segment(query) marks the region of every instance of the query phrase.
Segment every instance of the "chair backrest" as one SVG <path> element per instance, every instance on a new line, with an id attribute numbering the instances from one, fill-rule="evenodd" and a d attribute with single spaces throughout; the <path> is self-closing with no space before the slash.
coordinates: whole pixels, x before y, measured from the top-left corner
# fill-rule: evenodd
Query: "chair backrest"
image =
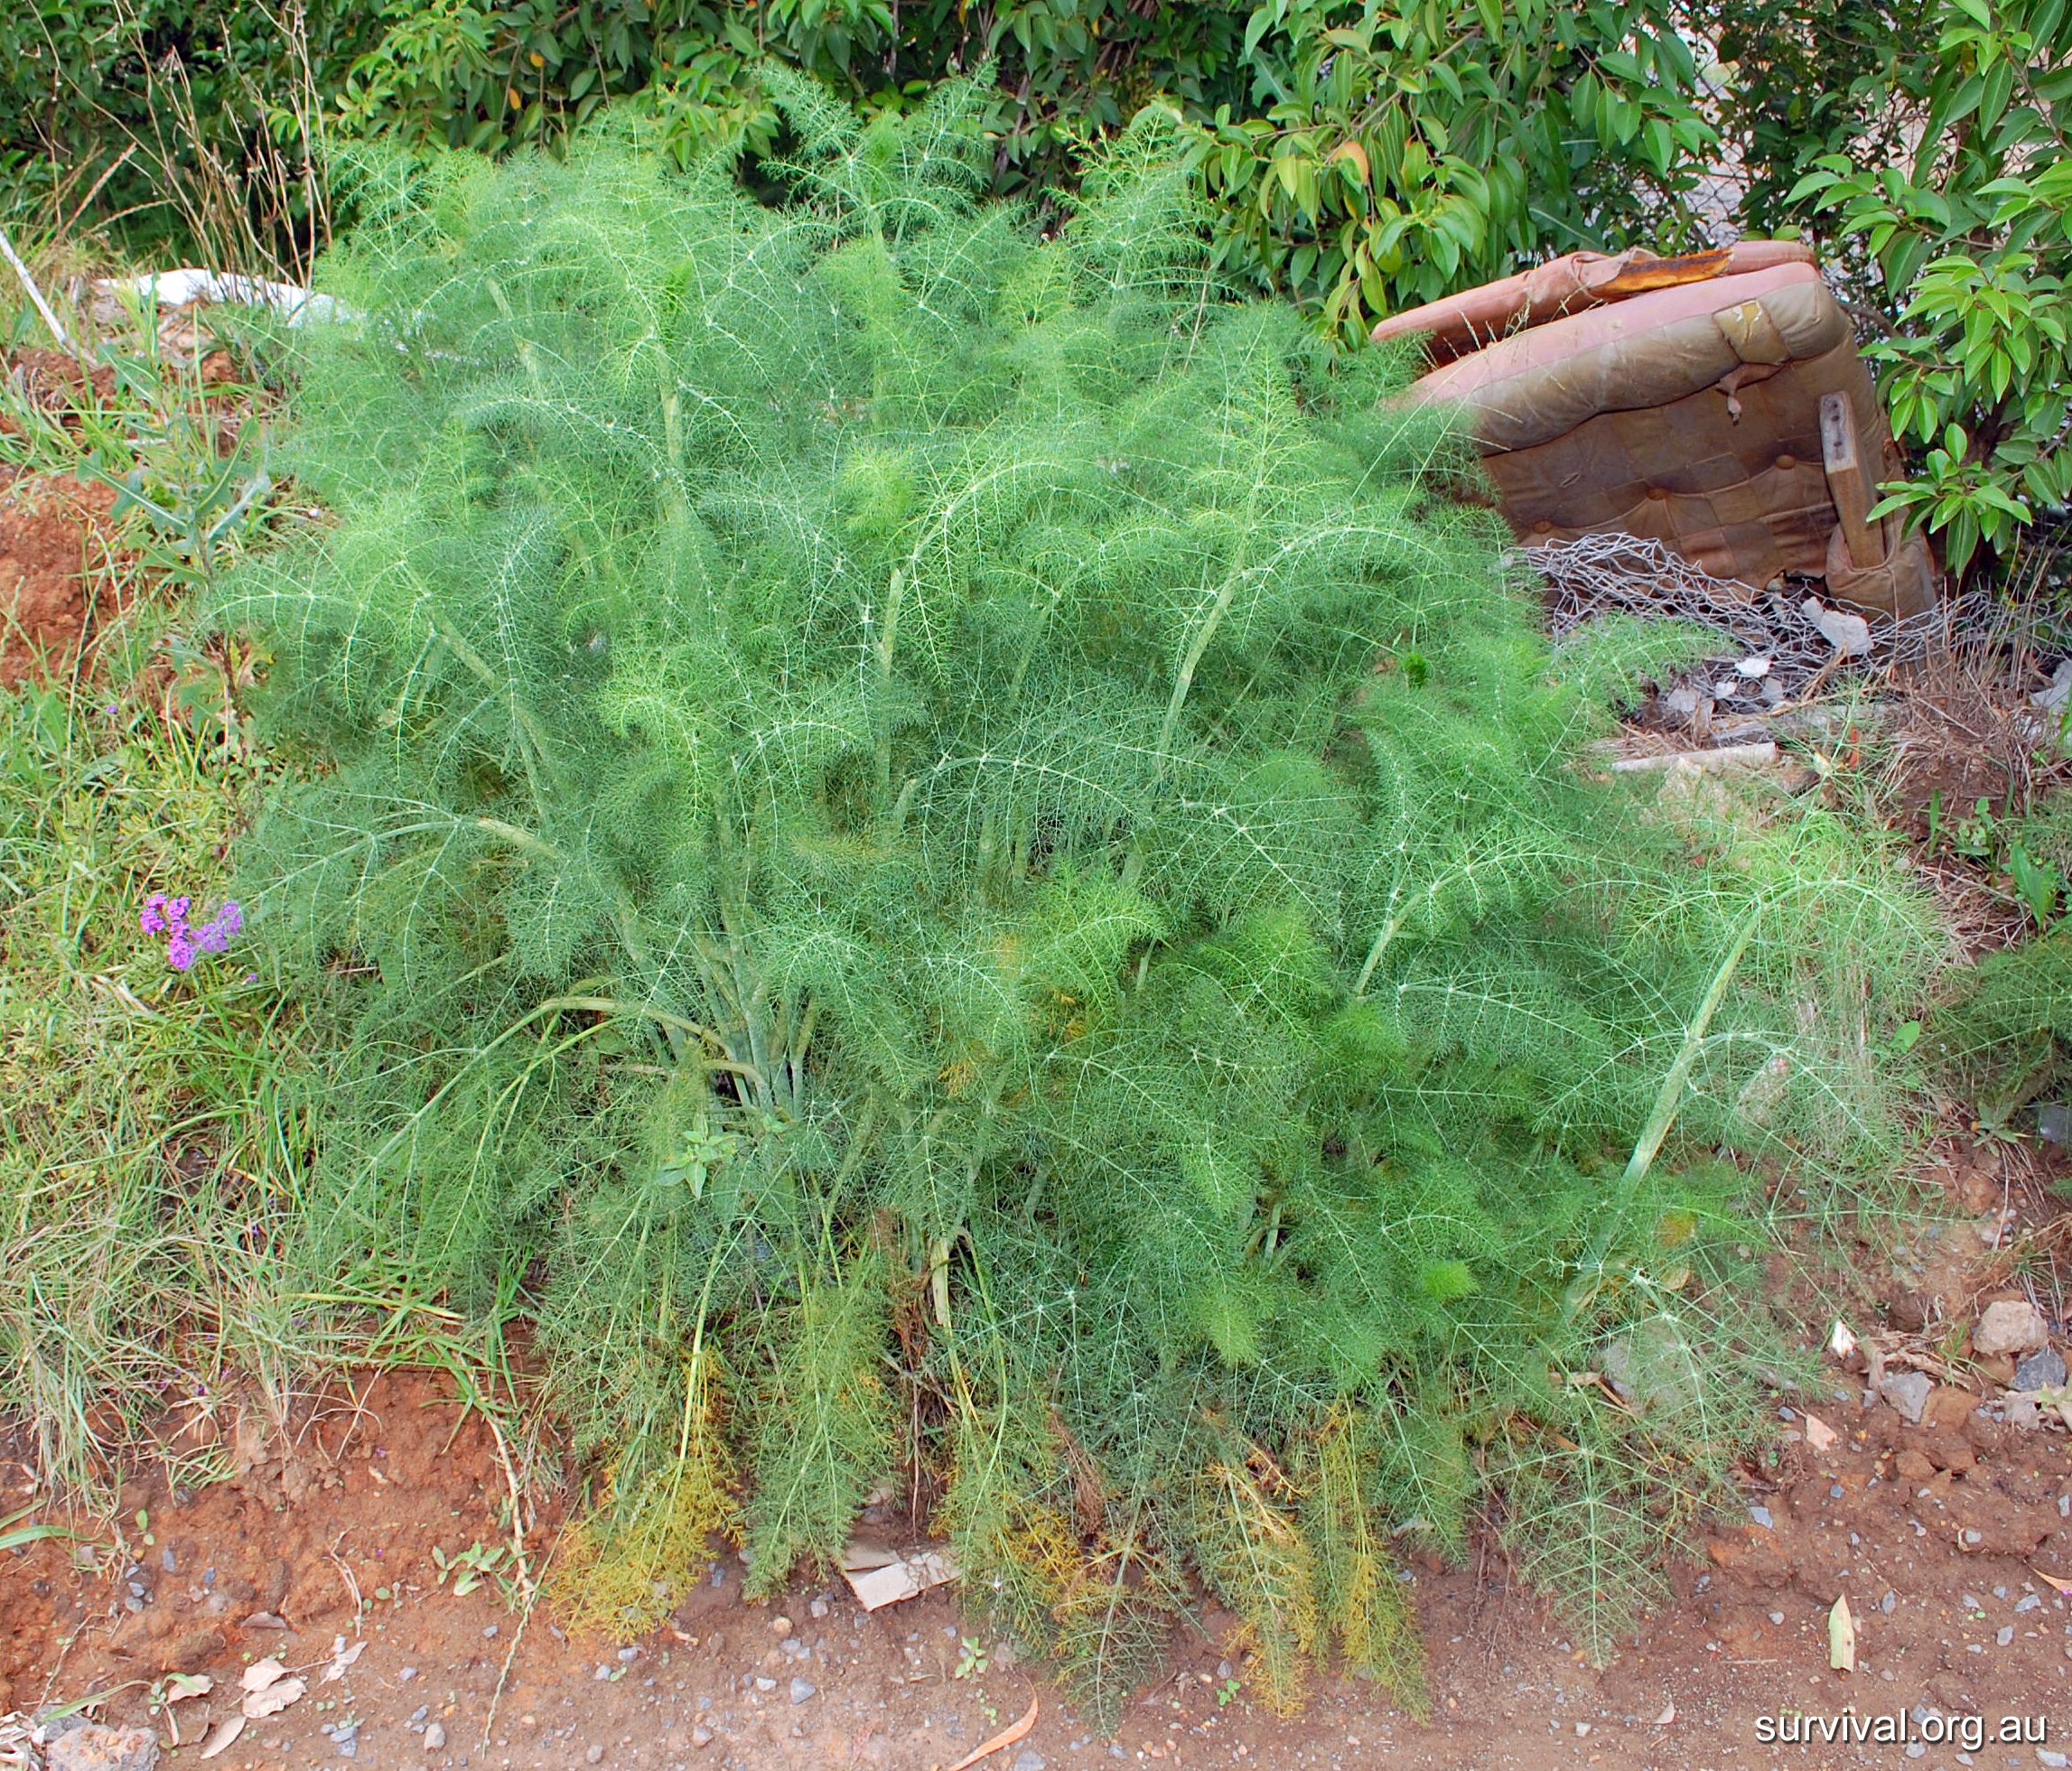
<path id="1" fill-rule="evenodd" d="M 1384 322 L 1377 336 L 1420 335 L 1423 315 L 1447 359 L 1411 387 L 1413 398 L 1462 403 L 1507 517 L 1522 538 L 1571 538 L 1585 533 L 1627 533 L 1659 540 L 1717 577 L 1759 588 L 1787 571 L 1827 578 L 1832 594 L 1871 611 L 1904 616 L 1934 603 L 1934 564 L 1923 543 L 1862 518 L 1879 482 L 1899 473 L 1899 457 L 1848 320 L 1801 247 L 1787 252 L 1704 255 L 1690 260 L 1564 260 L 1528 274 Z M 1498 312 L 1509 312 L 1513 329 L 1476 349 L 1455 349 Z M 1566 289 L 1590 296 L 1580 312 Z"/>

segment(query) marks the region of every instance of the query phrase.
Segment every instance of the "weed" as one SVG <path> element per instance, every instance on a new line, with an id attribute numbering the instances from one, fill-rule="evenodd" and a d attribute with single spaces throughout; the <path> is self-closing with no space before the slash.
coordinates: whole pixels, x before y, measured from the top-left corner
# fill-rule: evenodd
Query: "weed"
<path id="1" fill-rule="evenodd" d="M 1646 805 L 1576 771 L 1612 661 L 1661 648 L 1618 623 L 1550 653 L 1482 518 L 1444 502 L 1430 471 L 1466 461 L 1442 418 L 1389 404 L 1402 368 L 1379 352 L 1333 360 L 1283 312 L 1226 299 L 1153 120 L 1088 171 L 1082 210 L 1050 239 L 991 206 L 969 89 L 869 124 L 776 75 L 799 145 L 788 207 L 747 203 L 717 162 L 683 176 L 612 140 L 493 170 L 459 158 L 404 166 L 331 273 L 358 320 L 310 333 L 285 463 L 338 520 L 222 577 L 212 616 L 269 657 L 261 723 L 299 767 L 242 851 L 249 930 L 339 1050 L 312 1197 L 284 1256 L 303 1274 L 399 1274 L 464 1318 L 534 1309 L 551 1396 L 610 1479 L 574 1559 L 621 1608 L 658 1605 L 704 1531 L 737 1533 L 757 1593 L 832 1560 L 880 1480 L 940 1481 L 961 1564 L 1031 1644 L 1059 1654 L 1099 1708 L 1117 1702 L 1199 1576 L 1246 1621 L 1265 1701 L 1289 1708 L 1330 1645 L 1414 1694 L 1420 1661 L 1389 1548 L 1395 1533 L 1454 1549 L 1486 1484 L 1502 1487 L 1514 1542 L 1602 1649 L 1756 1427 L 1757 1375 L 1779 1356 L 1756 1300 L 1750 1172 L 1788 1169 L 1811 1199 L 1882 1170 L 1905 1136 L 1905 1070 L 1889 1054 L 1937 947 L 1893 860 L 1820 810 Z M 1618 1356 L 1646 1380 L 1631 1410 L 1552 1376 Z"/>

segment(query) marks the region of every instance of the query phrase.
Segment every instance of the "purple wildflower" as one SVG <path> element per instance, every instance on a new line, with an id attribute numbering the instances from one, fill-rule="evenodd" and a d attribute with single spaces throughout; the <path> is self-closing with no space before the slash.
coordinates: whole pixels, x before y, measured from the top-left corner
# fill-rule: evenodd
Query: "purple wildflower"
<path id="1" fill-rule="evenodd" d="M 187 895 L 169 899 L 163 893 L 154 893 L 140 914 L 140 926 L 145 934 L 164 934 L 167 937 L 166 959 L 174 971 L 186 972 L 201 954 L 224 952 L 230 938 L 240 931 L 244 923 L 241 909 L 235 900 L 225 900 L 214 916 L 196 929 L 187 920 L 193 901 Z"/>

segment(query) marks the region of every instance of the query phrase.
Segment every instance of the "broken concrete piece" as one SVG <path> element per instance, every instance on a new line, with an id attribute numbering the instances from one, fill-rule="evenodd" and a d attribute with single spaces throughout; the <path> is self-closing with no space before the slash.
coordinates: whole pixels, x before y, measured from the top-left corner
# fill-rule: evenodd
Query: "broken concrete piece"
<path id="1" fill-rule="evenodd" d="M 1839 610 L 1825 608 L 1815 598 L 1807 597 L 1802 604 L 1802 611 L 1843 657 L 1866 655 L 1872 649 L 1869 624 L 1863 617 Z"/>
<path id="2" fill-rule="evenodd" d="M 1611 768 L 1614 773 L 1657 772 L 1678 769 L 1718 770 L 1759 767 L 1775 761 L 1779 754 L 1775 741 L 1761 741 L 1700 750 L 1680 751 L 1635 758 L 1622 758 L 1612 762 Z"/>
<path id="3" fill-rule="evenodd" d="M 855 1596 L 868 1611 L 915 1597 L 929 1589 L 958 1578 L 960 1571 L 946 1552 L 927 1549 L 904 1555 L 871 1544 L 853 1542 L 844 1555 L 844 1575 Z"/>
<path id="4" fill-rule="evenodd" d="M 1974 1355 L 1983 1358 L 2005 1354 L 2019 1357 L 2041 1349 L 2049 1343 L 2048 1325 L 2034 1306 L 2026 1301 L 2001 1301 L 1987 1306 L 1972 1335 Z"/>

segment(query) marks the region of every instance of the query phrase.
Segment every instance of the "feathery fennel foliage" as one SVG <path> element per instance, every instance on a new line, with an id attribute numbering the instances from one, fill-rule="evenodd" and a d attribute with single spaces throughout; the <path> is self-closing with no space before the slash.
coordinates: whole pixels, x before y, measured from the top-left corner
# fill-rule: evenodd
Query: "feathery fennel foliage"
<path id="1" fill-rule="evenodd" d="M 273 729 L 327 760 L 245 845 L 251 922 L 348 1030 L 302 1260 L 330 1273 L 401 1260 L 464 1305 L 525 1272 L 561 1410 L 608 1468 L 646 1578 L 681 1524 L 729 1527 L 732 1460 L 755 1589 L 835 1556 L 872 1485 L 894 1470 L 933 1471 L 968 1582 L 1112 1706 L 1198 1579 L 1243 1617 L 1276 1702 L 1330 1645 L 1414 1695 L 1420 1665 L 1390 1534 L 1456 1547 L 1487 1484 L 1516 1479 L 1602 1641 L 1745 1430 L 1747 1375 L 1760 1356 L 1732 1205 L 1741 1172 L 1685 1160 L 1715 1144 L 1840 1176 L 1875 1161 L 1897 1134 L 1877 1044 L 1911 993 L 1927 924 L 1877 858 L 1815 811 L 1756 826 L 1651 814 L 1574 766 L 1606 687 L 1662 649 L 1659 634 L 1616 627 L 1551 654 L 1483 517 L 1438 495 L 1467 459 L 1433 415 L 1388 405 L 1400 367 L 1379 354 L 1330 357 L 1287 311 L 1231 300 L 1206 270 L 1205 234 L 1148 123 L 1088 171 L 1081 210 L 1050 239 L 1015 206 L 987 203 L 969 91 L 868 125 L 792 87 L 791 202 L 759 208 L 714 163 L 678 177 L 621 141 L 494 169 L 461 156 L 367 177 L 367 220 L 326 273 L 354 317 L 307 342 L 294 470 L 338 520 L 241 573 L 217 618 L 270 634 Z M 1563 1377 L 1638 1320 L 1706 1343 L 1703 1394 L 1625 1418 Z M 1675 1069 L 1673 1131 L 1653 1165 L 1627 1161 Z"/>

